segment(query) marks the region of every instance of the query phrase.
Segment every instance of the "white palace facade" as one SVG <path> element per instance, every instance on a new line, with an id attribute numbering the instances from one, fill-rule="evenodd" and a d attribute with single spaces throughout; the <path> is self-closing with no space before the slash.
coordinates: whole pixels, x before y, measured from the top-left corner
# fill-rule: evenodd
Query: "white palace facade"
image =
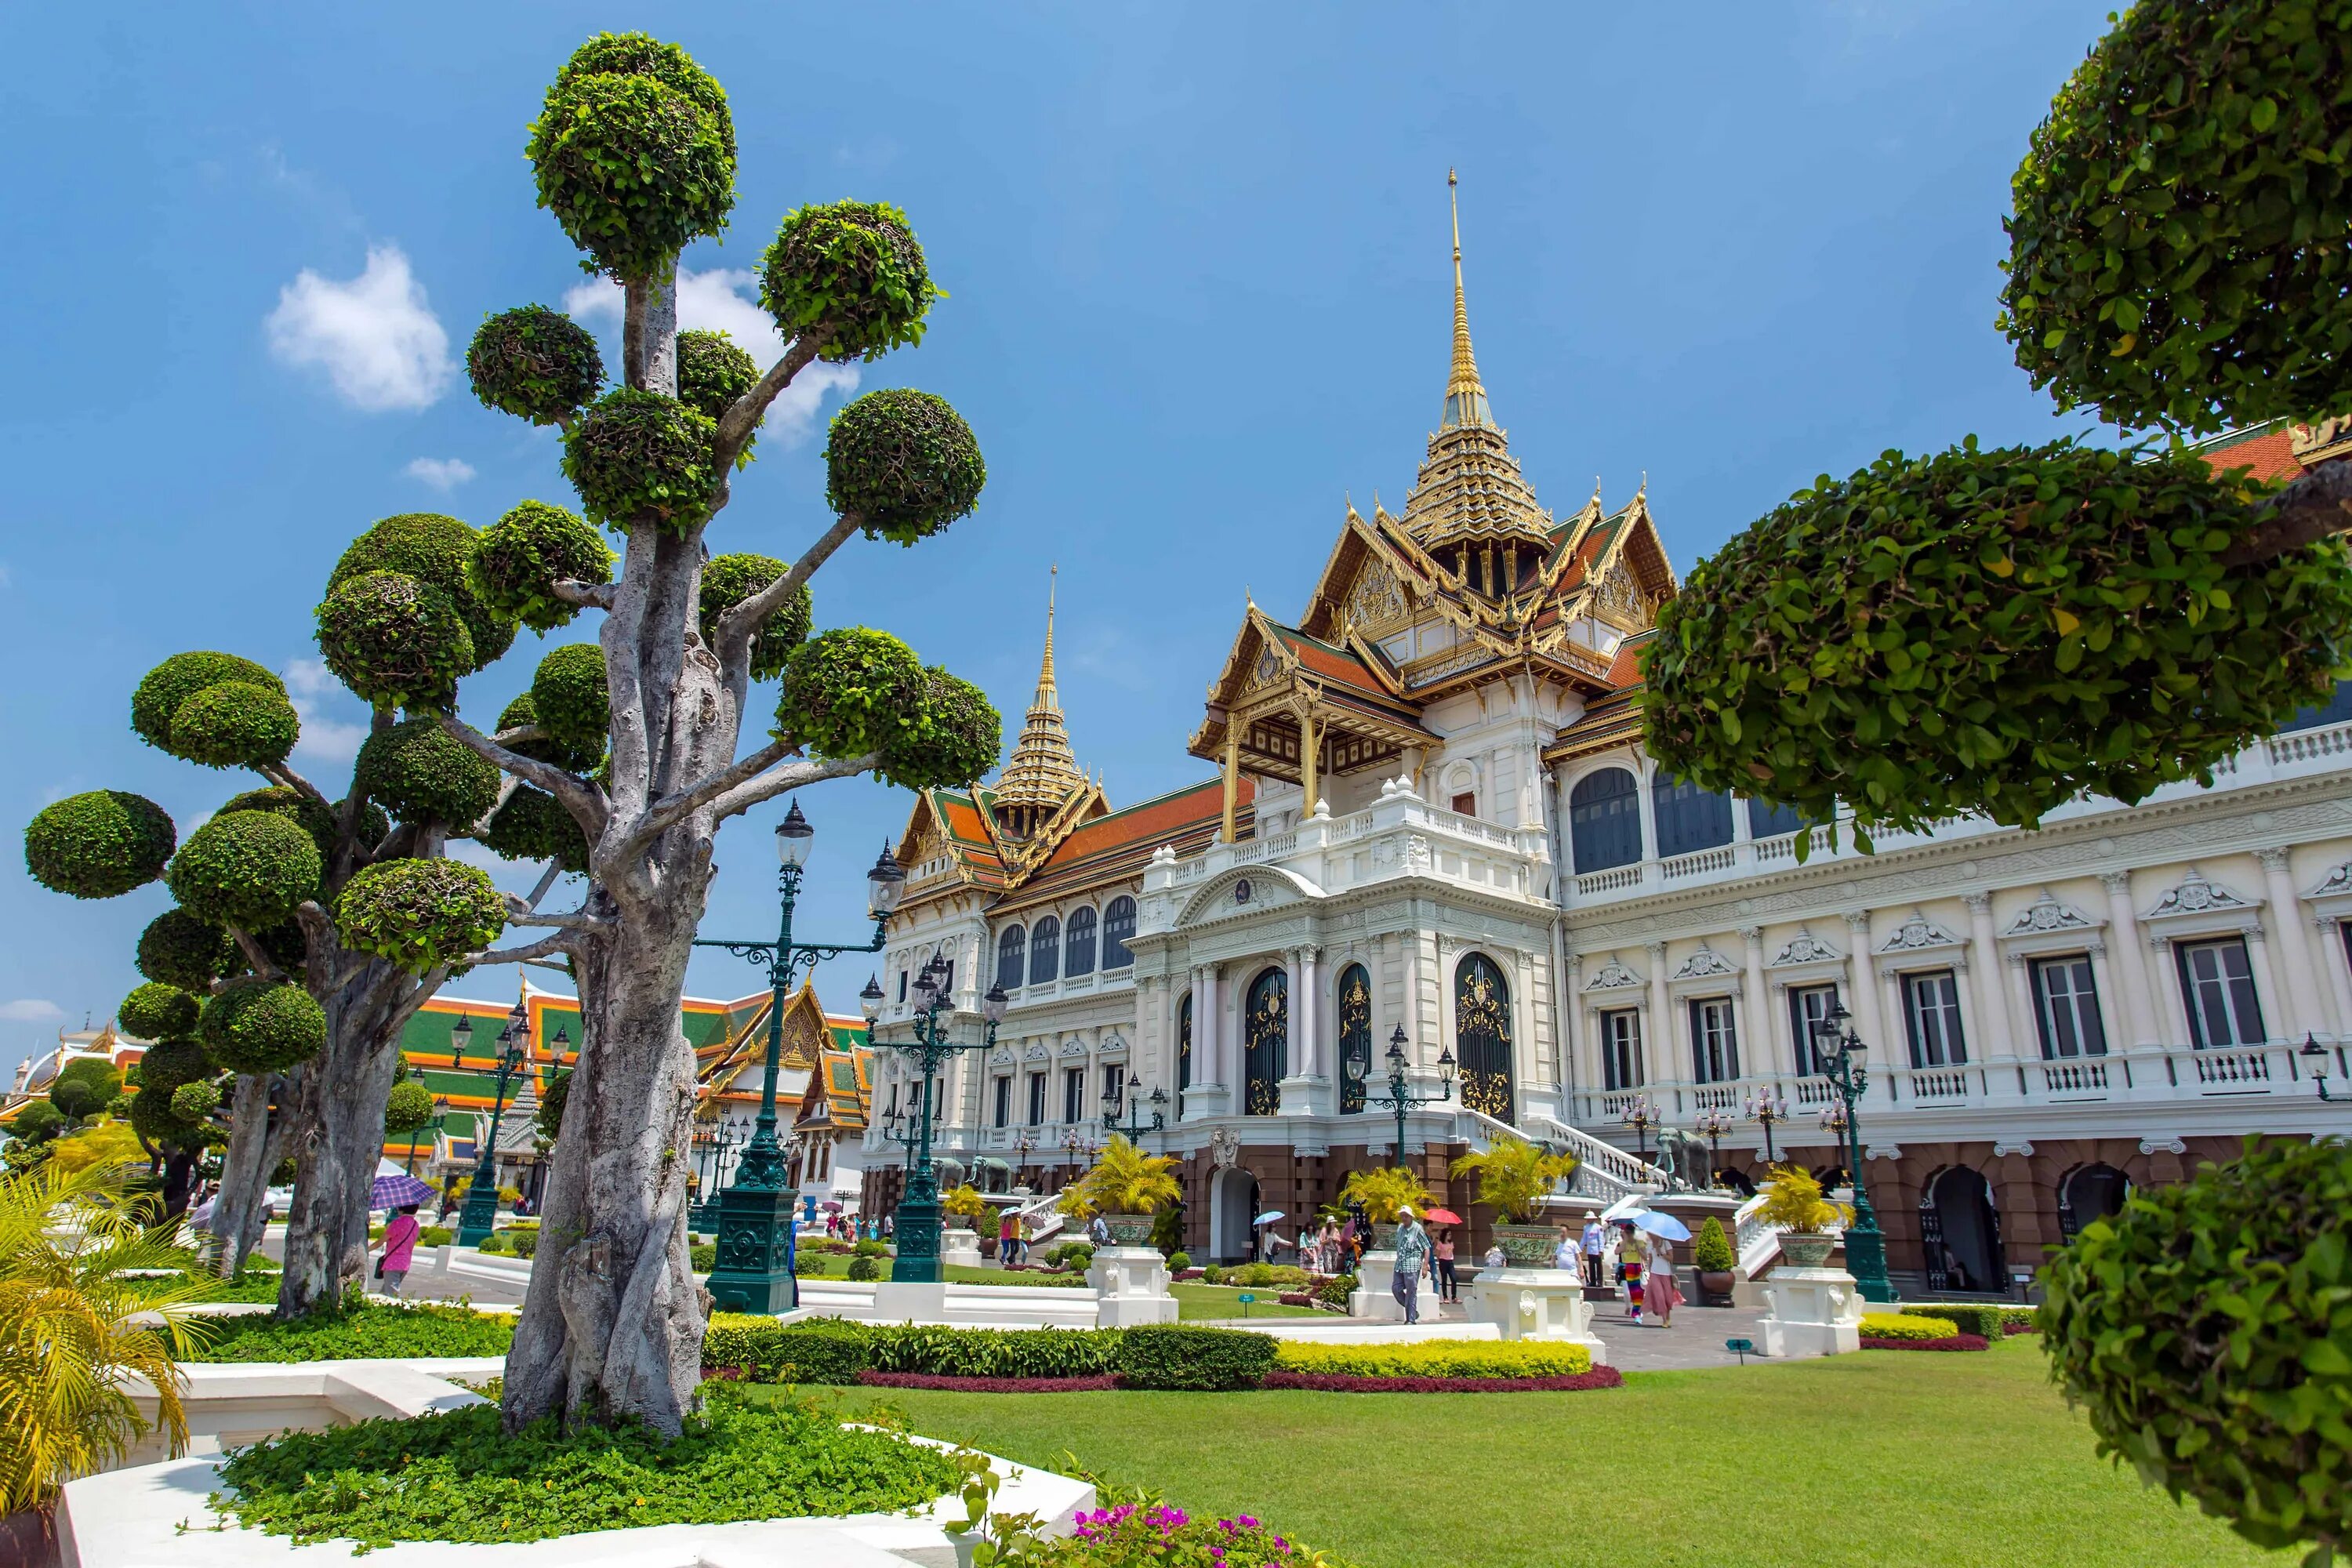
<path id="1" fill-rule="evenodd" d="M 1866 1179 L 1898 1280 L 1948 1291 L 2002 1291 L 2053 1243 L 2139 1184 L 2173 1181 L 2245 1139 L 2352 1131 L 2352 704 L 2310 713 L 2216 772 L 2130 807 L 2086 799 L 2028 832 L 1960 819 L 1923 836 L 1882 835 L 1873 855 L 1818 826 L 1801 862 L 1794 823 L 1763 803 L 1706 794 L 1662 776 L 1641 748 L 1638 652 L 1676 582 L 1643 493 L 1556 518 L 1539 508 L 1495 421 L 1471 352 L 1456 244 L 1453 355 L 1442 420 L 1401 514 L 1347 512 L 1324 571 L 1293 623 L 1249 604 L 1188 749 L 1216 771 L 1195 786 L 1118 809 L 1076 762 L 1055 690 L 1050 608 L 1041 679 L 1011 760 L 994 784 L 924 794 L 901 840 L 909 889 L 890 929 L 877 1046 L 907 1037 L 908 978 L 935 952 L 951 962 L 955 1037 L 978 1039 L 982 993 L 1001 983 L 1013 1001 L 993 1054 L 960 1057 L 943 1079 L 936 1142 L 987 1187 L 1055 1193 L 1102 1140 L 1105 1110 L 1166 1123 L 1143 1143 L 1183 1161 L 1187 1246 L 1202 1261 L 1243 1254 L 1255 1213 L 1311 1215 L 1355 1169 L 1396 1160 L 1386 1052 L 1400 1029 L 1412 1095 L 1437 1098 L 1441 1054 L 1459 1068 L 1454 1093 L 1408 1114 L 1403 1154 L 1483 1242 L 1486 1214 L 1445 1173 L 1451 1157 L 1507 1129 L 1582 1154 L 1581 1192 L 1600 1196 L 1657 1174 L 1637 1156 L 1657 1135 L 1625 1120 L 1642 1109 L 1684 1134 L 1725 1117 L 1715 1168 L 1737 1186 L 1760 1175 L 1767 1131 L 1748 1111 L 1785 1101 L 1773 1151 L 1828 1174 L 1844 1172 L 1806 1026 L 1842 1001 L 1869 1048 L 1871 1082 L 1860 1113 Z M 904 1176 L 888 1119 L 911 1114 L 916 1092 L 899 1052 L 876 1052 L 865 1210 L 892 1207 Z M 2311 434 L 2257 431 L 2228 458 L 2291 472 Z"/>

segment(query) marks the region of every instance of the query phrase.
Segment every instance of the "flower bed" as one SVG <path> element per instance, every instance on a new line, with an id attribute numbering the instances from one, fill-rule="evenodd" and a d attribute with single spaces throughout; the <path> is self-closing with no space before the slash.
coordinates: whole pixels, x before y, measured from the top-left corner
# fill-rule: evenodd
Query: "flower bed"
<path id="1" fill-rule="evenodd" d="M 562 1434 L 551 1420 L 507 1436 L 495 1406 L 479 1405 L 413 1419 L 367 1421 L 319 1432 L 293 1433 L 233 1454 L 220 1468 L 226 1489 L 210 1500 L 215 1510 L 242 1525 L 305 1542 L 345 1538 L 363 1548 L 399 1542 L 522 1542 L 587 1531 L 907 1510 L 922 1507 L 956 1489 L 964 1468 L 952 1454 L 887 1434 L 843 1426 L 837 1414 L 809 1401 L 786 1401 L 757 1409 L 723 1394 L 674 1442 L 664 1444 L 639 1427 Z"/>
<path id="2" fill-rule="evenodd" d="M 1972 1352 L 1988 1350 L 1990 1342 L 1981 1336 L 1961 1333 L 1945 1337 L 1928 1339 L 1876 1337 L 1865 1334 L 1860 1337 L 1861 1349 L 1941 1352 Z"/>
<path id="3" fill-rule="evenodd" d="M 1138 1568 L 1146 1563 L 1174 1568 L 1245 1568 L 1294 1563 L 1343 1568 L 1328 1554 L 1316 1553 L 1251 1516 L 1196 1521 L 1181 1510 L 1161 1502 L 1130 1503 L 1076 1513 L 1071 1533 L 1064 1538 L 1029 1538 L 1019 1561 L 1044 1568 Z"/>
<path id="4" fill-rule="evenodd" d="M 1107 1391 L 1119 1386 L 1119 1379 L 1113 1373 L 1062 1377 L 984 1377 L 948 1376 L 914 1373 L 894 1373 L 866 1369 L 856 1374 L 859 1385 L 977 1393 L 1036 1394 Z"/>
<path id="5" fill-rule="evenodd" d="M 1436 1340 L 1386 1344 L 1345 1344 L 1281 1342 L 1276 1348 L 1274 1366 L 1277 1373 L 1360 1379 L 1391 1379 L 1450 1381 L 1537 1380 L 1579 1377 L 1595 1371 L 1588 1346 L 1533 1341 L 1510 1342 Z"/>
<path id="6" fill-rule="evenodd" d="M 1342 1393 L 1458 1393 L 1569 1392 L 1622 1386 L 1623 1375 L 1614 1367 L 1603 1366 L 1578 1374 L 1527 1377 L 1352 1376 L 1344 1374 L 1276 1371 L 1265 1377 L 1265 1388 Z"/>
<path id="7" fill-rule="evenodd" d="M 459 1307 L 371 1303 L 352 1310 L 287 1321 L 258 1315 L 221 1320 L 218 1331 L 182 1359 L 217 1363 L 289 1363 L 320 1360 L 505 1355 L 512 1342 L 514 1317 L 482 1313 Z"/>

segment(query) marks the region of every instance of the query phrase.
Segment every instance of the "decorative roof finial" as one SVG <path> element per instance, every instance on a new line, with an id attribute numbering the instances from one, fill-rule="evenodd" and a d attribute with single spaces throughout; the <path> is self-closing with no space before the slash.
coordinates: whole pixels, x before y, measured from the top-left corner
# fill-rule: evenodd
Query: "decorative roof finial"
<path id="1" fill-rule="evenodd" d="M 1058 700 L 1053 647 L 1058 568 L 1056 563 L 1049 574 L 1048 619 L 1037 687 L 1018 742 L 1000 778 L 996 792 L 1001 807 L 1006 808 L 1003 825 L 1012 826 L 1016 836 L 1025 836 L 1041 815 L 1059 806 L 1084 781 L 1069 742 Z"/>
<path id="2" fill-rule="evenodd" d="M 1457 174 L 1449 168 L 1449 201 L 1452 216 L 1454 290 L 1452 362 L 1441 429 L 1492 425 L 1491 410 L 1476 368 L 1467 322 L 1459 233 Z"/>

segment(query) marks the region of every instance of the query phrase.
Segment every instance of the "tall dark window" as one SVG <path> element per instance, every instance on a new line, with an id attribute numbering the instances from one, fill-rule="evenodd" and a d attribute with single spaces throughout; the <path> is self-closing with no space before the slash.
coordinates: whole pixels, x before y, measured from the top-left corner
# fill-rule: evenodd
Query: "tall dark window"
<path id="1" fill-rule="evenodd" d="M 1696 999 L 1688 1005 L 1695 1081 L 1702 1083 L 1727 1082 L 1739 1077 L 1733 1002 L 1729 997 Z"/>
<path id="2" fill-rule="evenodd" d="M 1028 1121 L 1031 1125 L 1042 1124 L 1045 1119 L 1047 1083 L 1047 1076 L 1044 1071 L 1029 1073 L 1027 1081 Z"/>
<path id="3" fill-rule="evenodd" d="M 1177 1019 L 1178 1088 L 1180 1095 L 1190 1087 L 1192 1078 L 1193 1047 L 1193 996 L 1188 992 L 1179 1002 Z"/>
<path id="4" fill-rule="evenodd" d="M 1638 782 L 1631 771 L 1610 767 L 1584 776 L 1570 790 L 1570 811 L 1573 869 L 1580 874 L 1635 863 L 1643 858 Z"/>
<path id="5" fill-rule="evenodd" d="M 1082 907 L 1072 913 L 1067 923 L 1066 939 L 1064 973 L 1067 977 L 1076 978 L 1094 973 L 1096 955 L 1097 913 L 1091 907 Z"/>
<path id="6" fill-rule="evenodd" d="M 1056 977 L 1059 952 L 1060 926 L 1057 918 L 1047 916 L 1034 922 L 1031 933 L 1028 979 L 1031 984 L 1053 982 Z"/>
<path id="7" fill-rule="evenodd" d="M 1956 976 L 1950 970 L 1903 974 L 1900 978 L 1913 1068 L 1925 1069 L 1966 1065 L 1967 1058 Z"/>
<path id="8" fill-rule="evenodd" d="M 1600 1013 L 1599 1021 L 1605 1089 L 1612 1091 L 1637 1089 L 1643 1083 L 1641 1019 L 1637 1009 L 1628 1008 Z"/>
<path id="9" fill-rule="evenodd" d="M 1804 826 L 1802 816 L 1794 808 L 1771 803 L 1756 797 L 1749 797 L 1746 803 L 1751 838 L 1759 839 L 1794 833 Z"/>
<path id="10" fill-rule="evenodd" d="M 1086 1070 L 1081 1065 L 1064 1068 L 1064 1121 L 1073 1123 L 1086 1120 L 1085 1106 Z"/>
<path id="11" fill-rule="evenodd" d="M 1008 990 L 1018 989 L 1023 983 L 1024 963 L 1026 937 L 1025 929 L 1018 924 L 1006 927 L 1000 938 L 996 984 Z"/>
<path id="12" fill-rule="evenodd" d="M 1102 1086 L 1101 1091 L 1104 1109 L 1114 1116 L 1121 1114 L 1125 1107 L 1125 1083 L 1122 1068 L 1117 1064 L 1105 1064 L 1100 1068 Z"/>
<path id="13" fill-rule="evenodd" d="M 898 1000 L 901 1005 L 907 1001 L 909 978 L 909 971 L 903 969 L 898 973 Z"/>
<path id="14" fill-rule="evenodd" d="M 1247 994 L 1245 1017 L 1244 1077 L 1243 1110 L 1248 1115 L 1275 1115 L 1279 1108 L 1279 1082 L 1285 1069 L 1287 1044 L 1287 975 L 1282 969 L 1267 969 L 1253 982 Z"/>
<path id="15" fill-rule="evenodd" d="M 1009 1121 L 1012 1079 L 1008 1076 L 1001 1076 L 994 1079 L 992 1126 L 999 1129 L 1006 1128 Z"/>
<path id="16" fill-rule="evenodd" d="M 1819 1026 L 1837 1004 L 1838 987 L 1833 984 L 1790 988 L 1788 994 L 1794 1060 L 1800 1076 L 1817 1076 L 1825 1072 Z"/>
<path id="17" fill-rule="evenodd" d="M 1106 907 L 1103 916 L 1101 965 L 1106 972 L 1131 967 L 1133 956 L 1127 944 L 1136 932 L 1137 907 L 1133 898 L 1122 895 L 1112 900 Z"/>
<path id="18" fill-rule="evenodd" d="M 1508 984 L 1498 967 L 1486 955 L 1475 952 L 1465 956 L 1457 967 L 1454 1021 L 1459 1063 L 1459 1094 L 1462 1105 L 1507 1123 L 1513 1120 L 1512 1026 Z"/>
<path id="19" fill-rule="evenodd" d="M 2235 936 L 2222 939 L 2175 944 L 2175 952 L 2194 1046 L 2201 1050 L 2261 1045 L 2266 1037 L 2245 941 Z"/>
<path id="20" fill-rule="evenodd" d="M 1339 1052 L 1341 1072 L 1339 1108 L 1342 1114 L 1363 1111 L 1367 1099 L 1366 1084 L 1371 1069 L 1371 1014 L 1368 972 L 1362 964 L 1351 964 L 1343 969 L 1335 990 L 1338 1016 Z"/>
<path id="21" fill-rule="evenodd" d="M 1730 843 L 1734 835 L 1729 797 L 1660 773 L 1654 780 L 1652 791 L 1660 858 L 1666 858 Z"/>
<path id="22" fill-rule="evenodd" d="M 2043 1056 L 2049 1059 L 2105 1055 L 2106 1047 L 2092 962 L 2086 953 L 2032 960 L 2030 966 L 2038 1029 Z"/>

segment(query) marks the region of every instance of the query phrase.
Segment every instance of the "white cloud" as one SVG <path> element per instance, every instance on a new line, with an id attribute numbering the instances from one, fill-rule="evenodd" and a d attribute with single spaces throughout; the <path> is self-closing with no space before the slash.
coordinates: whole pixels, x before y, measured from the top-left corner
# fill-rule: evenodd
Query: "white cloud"
<path id="1" fill-rule="evenodd" d="M 325 710 L 326 700 L 349 696 L 320 658 L 298 658 L 289 662 L 281 672 L 302 728 L 294 756 L 313 763 L 341 764 L 351 762 L 369 732 L 368 724 L 335 720 Z"/>
<path id="2" fill-rule="evenodd" d="M 767 313 L 750 294 L 756 287 L 754 274 L 745 269 L 719 269 L 699 272 L 681 268 L 678 277 L 678 314 L 681 330 L 712 330 L 724 331 L 764 370 L 782 356 L 785 343 Z M 770 435 L 790 447 L 809 440 L 826 394 L 836 389 L 845 396 L 860 384 L 857 366 L 814 363 L 806 365 L 771 405 L 764 426 Z M 624 308 L 623 287 L 607 278 L 583 283 L 567 291 L 563 307 L 572 317 L 604 329 L 616 342 Z M 617 349 L 606 354 L 608 364 L 618 364 Z"/>
<path id="3" fill-rule="evenodd" d="M 0 1004 L 0 1021 L 18 1023 L 43 1023 L 55 1021 L 65 1016 L 64 1009 L 53 1002 L 45 999 L 21 998 Z"/>
<path id="4" fill-rule="evenodd" d="M 477 472 L 471 465 L 459 458 L 418 458 L 411 461 L 404 469 L 407 474 L 432 488 L 445 492 L 473 479 Z"/>
<path id="5" fill-rule="evenodd" d="M 447 335 L 427 304 L 424 289 L 412 275 L 407 257 L 395 246 L 371 247 L 363 272 L 347 283 L 327 279 L 306 268 L 280 294 L 279 303 L 265 322 L 272 353 L 289 365 L 322 368 L 338 394 L 354 406 L 367 412 L 423 409 L 441 396 L 454 373 Z"/>

